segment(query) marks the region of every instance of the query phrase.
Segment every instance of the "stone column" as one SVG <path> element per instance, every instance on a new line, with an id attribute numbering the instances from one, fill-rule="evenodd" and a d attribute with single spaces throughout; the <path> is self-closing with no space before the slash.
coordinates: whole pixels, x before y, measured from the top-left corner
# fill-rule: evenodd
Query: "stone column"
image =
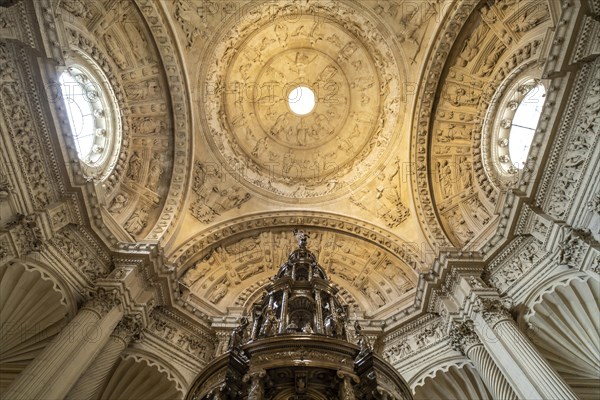
<path id="1" fill-rule="evenodd" d="M 131 315 L 124 318 L 116 327 L 109 339 L 91 365 L 77 381 L 75 385 L 68 394 L 66 399 L 71 400 L 89 400 L 97 398 L 100 389 L 107 378 L 110 372 L 116 364 L 121 354 L 127 347 L 133 338 L 137 337 L 141 331 L 142 327 L 141 315 Z"/>
<path id="2" fill-rule="evenodd" d="M 538 352 L 529 340 L 518 328 L 516 324 L 499 299 L 491 298 L 479 298 L 474 319 L 474 328 L 485 347 L 511 384 L 519 398 L 530 399 L 578 399 L 573 391 Z"/>
<path id="3" fill-rule="evenodd" d="M 323 327 L 323 314 L 322 305 L 321 292 L 318 288 L 317 290 L 316 288 L 315 293 L 316 312 L 315 315 L 316 319 L 315 324 L 315 332 L 322 334 L 325 333 Z"/>
<path id="4" fill-rule="evenodd" d="M 114 294 L 99 290 L 92 299 L 83 306 L 77 314 L 57 336 L 25 369 L 16 379 L 4 394 L 5 398 L 16 400 L 43 399 L 63 399 L 71 388 L 107 342 L 110 335 L 123 316 L 119 301 Z"/>
<path id="5" fill-rule="evenodd" d="M 510 400 L 518 400 L 517 396 L 504 376 L 491 357 L 487 352 L 479 338 L 473 329 L 473 321 L 466 321 L 454 327 L 450 334 L 453 346 L 472 361 L 486 386 L 495 399 Z"/>
<path id="6" fill-rule="evenodd" d="M 282 297 L 281 312 L 278 333 L 283 333 L 287 325 L 287 313 L 288 303 L 289 291 L 288 289 L 284 289 Z"/>

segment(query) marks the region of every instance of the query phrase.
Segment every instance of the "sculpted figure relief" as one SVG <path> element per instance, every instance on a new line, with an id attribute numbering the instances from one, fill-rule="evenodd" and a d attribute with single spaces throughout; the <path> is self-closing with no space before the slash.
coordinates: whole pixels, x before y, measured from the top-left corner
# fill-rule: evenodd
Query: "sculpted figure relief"
<path id="1" fill-rule="evenodd" d="M 462 216 L 459 210 L 453 209 L 447 213 L 446 217 L 450 226 L 455 234 L 461 242 L 465 243 L 469 241 L 473 237 L 474 233 L 470 228 Z"/>
<path id="2" fill-rule="evenodd" d="M 205 276 L 214 266 L 218 264 L 216 254 L 218 250 L 213 250 L 208 253 L 204 258 L 196 263 L 192 268 L 188 269 L 184 276 L 183 275 L 182 281 L 186 286 L 190 287 L 196 282 Z"/>
<path id="3" fill-rule="evenodd" d="M 481 202 L 477 197 L 473 197 L 467 201 L 467 205 L 470 211 L 470 215 L 478 222 L 482 225 L 487 224 L 490 218 L 490 215 Z"/>
<path id="4" fill-rule="evenodd" d="M 514 30 L 517 32 L 524 33 L 532 29 L 541 23 L 541 22 L 549 17 L 549 12 L 546 4 L 540 3 L 541 4 L 536 4 L 520 16 L 517 21 L 514 22 Z"/>
<path id="5" fill-rule="evenodd" d="M 138 235 L 146 227 L 148 220 L 148 206 L 144 205 L 139 208 L 140 209 L 135 210 L 133 214 L 125 224 L 124 227 L 127 232 L 134 236 Z"/>
<path id="6" fill-rule="evenodd" d="M 197 161 L 194 171 L 194 183 L 192 189 L 195 194 L 195 199 L 190 206 L 190 210 L 196 219 L 204 223 L 210 222 L 217 216 L 234 208 L 238 208 L 251 198 L 250 194 L 242 190 L 238 185 L 234 184 L 228 183 L 228 177 L 223 175 L 222 171 L 214 166 L 207 166 Z"/>
<path id="7" fill-rule="evenodd" d="M 126 34 L 136 59 L 140 64 L 149 61 L 150 55 L 147 42 L 139 27 L 140 22 L 131 14 L 127 13 L 122 17 L 121 25 Z"/>
<path id="8" fill-rule="evenodd" d="M 91 19 L 97 15 L 98 9 L 92 5 L 87 3 L 82 0 L 65 0 L 60 3 L 60 6 L 75 16 L 80 17 L 87 19 Z"/>
<path id="9" fill-rule="evenodd" d="M 209 299 L 211 303 L 216 304 L 228 293 L 229 287 L 229 282 L 227 279 L 223 279 L 218 283 L 214 287 L 210 296 Z"/>
<path id="10" fill-rule="evenodd" d="M 201 35 L 208 27 L 205 16 L 199 14 L 196 8 L 186 0 L 175 0 L 175 18 L 180 25 L 187 39 L 187 47 L 188 49 L 192 47 L 197 37 Z"/>
<path id="11" fill-rule="evenodd" d="M 133 132 L 137 134 L 146 135 L 160 134 L 165 128 L 165 124 L 162 120 L 152 117 L 143 117 L 138 119 L 134 120 L 133 125 Z"/>
<path id="12" fill-rule="evenodd" d="M 157 190 L 160 179 L 163 172 L 161 157 L 159 153 L 156 153 L 150 163 L 150 166 L 146 185 L 148 189 L 155 191 Z"/>
<path id="13" fill-rule="evenodd" d="M 447 159 L 442 162 L 437 161 L 438 173 L 438 178 L 440 186 L 440 191 L 444 199 L 453 195 L 453 180 L 454 180 L 452 167 Z"/>
<path id="14" fill-rule="evenodd" d="M 365 293 L 368 297 L 377 307 L 381 307 L 385 305 L 386 303 L 385 299 L 381 292 L 374 287 L 372 283 L 366 283 L 363 289 L 363 293 Z"/>
<path id="15" fill-rule="evenodd" d="M 127 62 L 124 54 L 122 50 L 122 46 L 117 42 L 111 34 L 106 33 L 103 37 L 109 54 L 112 58 L 116 65 L 121 69 L 125 69 L 127 66 Z"/>
<path id="16" fill-rule="evenodd" d="M 129 164 L 127 175 L 131 180 L 135 181 L 139 180 L 142 166 L 142 158 L 139 154 L 137 150 L 135 150 L 130 157 L 128 166 Z"/>
<path id="17" fill-rule="evenodd" d="M 460 53 L 458 60 L 458 64 L 462 67 L 466 67 L 468 63 L 476 59 L 480 51 L 480 47 L 485 39 L 487 31 L 488 30 L 485 24 L 481 23 L 478 27 L 466 40 L 463 48 Z"/>
<path id="18" fill-rule="evenodd" d="M 119 213 L 126 206 L 128 202 L 128 198 L 126 194 L 122 193 L 118 193 L 112 201 L 110 206 L 108 210 L 112 213 Z"/>

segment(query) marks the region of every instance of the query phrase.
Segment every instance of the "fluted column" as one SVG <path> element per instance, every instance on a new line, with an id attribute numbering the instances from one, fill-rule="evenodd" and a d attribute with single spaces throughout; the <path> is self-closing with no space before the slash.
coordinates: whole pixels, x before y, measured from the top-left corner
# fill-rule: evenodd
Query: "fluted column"
<path id="1" fill-rule="evenodd" d="M 10 399 L 17 400 L 42 399 L 63 399 L 68 392 L 105 344 L 115 327 L 121 319 L 123 314 L 118 301 L 113 294 L 100 291 L 81 308 L 77 314 L 37 358 L 32 361 L 7 390 L 3 397 Z"/>
<path id="2" fill-rule="evenodd" d="M 280 317 L 278 333 L 283 333 L 286 327 L 287 323 L 287 312 L 288 304 L 289 290 L 285 289 L 282 296 L 281 315 Z"/>
<path id="3" fill-rule="evenodd" d="M 518 398 L 508 382 L 494 362 L 492 358 L 473 329 L 473 321 L 468 321 L 460 324 L 454 328 L 451 332 L 452 343 L 456 349 L 460 351 L 471 360 L 486 386 L 495 399 L 510 400 L 517 400 Z"/>
<path id="4" fill-rule="evenodd" d="M 502 305 L 499 299 L 483 298 L 478 301 L 478 311 L 475 315 L 474 322 L 474 328 L 486 348 L 497 364 L 504 372 L 519 398 L 532 399 L 578 399 L 573 391 L 539 353 L 526 336 L 520 331 L 512 318 Z"/>
<path id="5" fill-rule="evenodd" d="M 140 334 L 142 326 L 141 317 L 138 315 L 131 315 L 124 318 L 117 326 L 107 342 L 90 366 L 78 380 L 75 385 L 67 395 L 66 399 L 71 400 L 90 400 L 96 398 L 100 389 L 108 377 L 108 375 L 116 364 L 121 354 L 127 347 L 133 338 Z"/>

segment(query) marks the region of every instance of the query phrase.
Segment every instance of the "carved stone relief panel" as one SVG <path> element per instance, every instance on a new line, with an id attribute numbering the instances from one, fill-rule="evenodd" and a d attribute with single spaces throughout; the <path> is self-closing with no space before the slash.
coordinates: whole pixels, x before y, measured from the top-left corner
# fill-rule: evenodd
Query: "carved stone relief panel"
<path id="1" fill-rule="evenodd" d="M 393 365 L 408 357 L 440 342 L 447 339 L 445 331 L 446 326 L 441 319 L 426 316 L 415 322 L 406 326 L 399 331 L 386 337 L 384 341 L 383 355 L 385 359 Z"/>
<path id="2" fill-rule="evenodd" d="M 539 261 L 545 257 L 546 253 L 541 241 L 533 237 L 528 237 L 527 239 L 515 242 L 511 247 L 500 256 L 497 261 L 492 261 L 486 269 L 486 274 L 489 278 L 489 283 L 496 288 L 502 293 L 506 292 L 512 285 L 519 281 L 520 277 L 537 265 Z"/>
<path id="3" fill-rule="evenodd" d="M 53 237 L 48 243 L 63 257 L 70 260 L 69 264 L 90 283 L 94 282 L 99 278 L 104 278 L 110 273 L 109 258 L 96 248 L 90 247 L 90 243 L 94 243 L 88 235 L 83 235 L 83 231 L 75 228 L 65 228 Z M 84 244 L 84 240 L 80 239 L 82 235 L 85 240 L 89 244 Z"/>
<path id="4" fill-rule="evenodd" d="M 433 107 L 436 118 L 423 119 L 423 128 L 427 122 L 431 136 L 428 179 L 433 190 L 432 194 L 438 207 L 442 209 L 442 224 L 455 245 L 462 245 L 480 232 L 492 219 L 493 204 L 497 201 L 497 188 L 489 184 L 490 178 L 482 167 L 482 156 L 481 144 L 483 123 L 487 118 L 486 113 L 495 92 L 504 78 L 528 60 L 538 49 L 540 41 L 521 42 L 521 38 L 527 32 L 549 22 L 549 11 L 547 5 L 538 6 L 537 2 L 532 1 L 518 4 L 503 2 L 483 6 L 473 13 L 466 25 L 469 29 L 458 35 L 454 57 L 446 61 L 443 83 L 438 89 L 438 100 Z M 424 170 L 427 166 L 418 167 L 425 159 L 420 157 L 417 161 L 417 170 Z M 416 149 L 417 153 L 425 153 L 426 149 Z M 422 189 L 419 193 L 422 201 L 425 193 Z M 474 192 L 482 193 L 473 197 Z"/>
<path id="5" fill-rule="evenodd" d="M 152 313 L 149 325 L 146 329 L 168 346 L 179 350 L 185 353 L 193 359 L 204 365 L 214 356 L 215 348 L 215 338 L 188 323 L 186 325 L 183 319 L 178 319 L 176 315 L 171 311 L 167 311 L 163 308 L 157 308 Z"/>
<path id="6" fill-rule="evenodd" d="M 597 60 L 582 73 L 582 79 L 587 78 L 589 83 L 579 92 L 581 96 L 572 99 L 576 111 L 568 116 L 572 118 L 571 128 L 563 127 L 563 148 L 558 150 L 559 163 L 554 164 L 556 168 L 552 183 L 548 189 L 542 192 L 546 196 L 544 209 L 553 217 L 559 220 L 566 220 L 585 173 L 592 158 L 598 158 L 598 142 L 600 135 L 600 65 Z M 568 117 L 564 121 L 569 121 Z M 542 197 L 538 201 L 542 201 Z"/>
<path id="7" fill-rule="evenodd" d="M 405 54 L 411 66 L 418 65 L 422 62 L 429 44 L 432 38 L 432 34 L 448 10 L 448 7 L 442 2 L 437 3 L 433 2 L 419 2 L 379 0 L 381 1 L 369 1 L 373 11 L 381 17 L 390 27 L 394 31 L 396 38 Z"/>
<path id="8" fill-rule="evenodd" d="M 8 261 L 14 257 L 22 257 L 34 252 L 42 251 L 44 247 L 45 237 L 43 232 L 42 221 L 35 213 L 27 216 L 17 213 L 5 224 L 0 231 L 0 255 L 3 262 Z"/>
<path id="9" fill-rule="evenodd" d="M 345 3 L 332 5 L 319 3 L 298 5 L 298 14 L 291 18 L 284 2 L 275 2 L 253 8 L 253 20 L 237 19 L 235 28 L 221 30 L 214 42 L 210 56 L 219 61 L 204 68 L 200 77 L 201 109 L 203 121 L 211 147 L 230 169 L 242 172 L 234 175 L 240 182 L 260 191 L 286 198 L 303 199 L 324 196 L 360 180 L 378 163 L 392 141 L 393 134 L 402 124 L 399 112 L 404 103 L 396 96 L 400 91 L 400 65 L 388 45 L 384 35 L 374 22 Z M 313 111 L 305 115 L 295 113 L 290 106 L 289 94 L 299 86 L 309 87 L 317 99 Z M 179 16 L 184 8 L 183 3 L 178 2 Z"/>
<path id="10" fill-rule="evenodd" d="M 102 185 L 107 209 L 126 231 L 135 238 L 143 238 L 149 233 L 164 208 L 173 169 L 174 150 L 173 115 L 170 107 L 171 95 L 160 56 L 142 16 L 133 3 L 126 1 L 114 1 L 86 3 L 75 0 L 61 3 L 63 20 L 71 37 L 71 45 L 75 52 L 80 52 L 93 59 L 103 69 L 116 93 L 122 118 L 123 137 L 113 172 Z"/>
<path id="11" fill-rule="evenodd" d="M 403 163 L 399 157 L 394 162 L 382 171 L 378 173 L 376 178 L 365 187 L 356 193 L 350 196 L 350 201 L 358 207 L 383 221 L 390 228 L 396 228 L 410 217 L 408 181 L 404 178 L 407 171 L 407 165 Z"/>
<path id="12" fill-rule="evenodd" d="M 189 210 L 192 215 L 199 221 L 205 224 L 212 222 L 215 218 L 235 208 L 239 208 L 252 197 L 250 194 L 234 180 L 228 172 L 223 170 L 217 163 L 204 163 L 197 161 L 194 167 L 192 191 L 193 195 Z"/>
<path id="13" fill-rule="evenodd" d="M 48 151 L 46 130 L 43 119 L 37 117 L 37 111 L 32 110 L 39 102 L 38 94 L 31 81 L 27 81 L 20 75 L 29 72 L 28 59 L 24 52 L 3 41 L 0 45 L 0 80 L 2 84 L 0 95 L 0 103 L 7 126 L 8 131 L 1 132 L 7 141 L 11 142 L 15 150 L 18 164 L 22 166 L 23 181 L 24 189 L 29 195 L 28 202 L 32 203 L 34 209 L 42 210 L 56 199 L 56 188 L 52 188 L 52 182 L 57 182 L 54 168 L 48 168 L 49 160 L 53 155 Z"/>
<path id="14" fill-rule="evenodd" d="M 203 299 L 220 309 L 231 300 L 237 299 L 241 296 L 246 299 L 251 298 L 261 291 L 263 286 L 296 246 L 289 232 L 268 230 L 229 240 L 223 244 L 215 245 L 201 253 L 185 270 L 179 279 L 184 298 Z M 416 283 L 416 273 L 410 267 L 387 251 L 345 235 L 321 230 L 315 230 L 310 233 L 310 249 L 317 255 L 320 264 L 324 267 L 333 283 L 339 287 L 342 297 L 349 296 L 346 303 L 355 304 L 357 312 L 366 312 L 370 314 L 394 304 L 400 299 L 409 296 Z M 254 288 L 251 293 L 245 293 L 244 288 Z M 200 302 L 197 307 L 206 307 Z"/>

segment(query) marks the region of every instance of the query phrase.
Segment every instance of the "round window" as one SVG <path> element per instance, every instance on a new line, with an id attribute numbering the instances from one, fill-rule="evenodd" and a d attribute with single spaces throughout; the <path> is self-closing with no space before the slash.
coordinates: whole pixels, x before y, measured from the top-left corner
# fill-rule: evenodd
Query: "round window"
<path id="1" fill-rule="evenodd" d="M 489 161 L 494 167 L 502 180 L 511 181 L 510 176 L 514 177 L 524 168 L 541 114 L 546 97 L 546 90 L 540 80 L 528 77 L 513 81 L 512 85 L 507 87 L 498 106 L 494 111 L 496 115 L 491 129 L 493 133 L 489 141 L 491 159 Z"/>
<path id="2" fill-rule="evenodd" d="M 516 107 L 508 134 L 508 153 L 512 166 L 518 169 L 522 169 L 526 161 L 536 128 L 538 124 L 545 99 L 546 92 L 543 84 L 535 84 L 522 88 L 525 93 L 522 100 Z"/>
<path id="3" fill-rule="evenodd" d="M 67 113 L 69 124 L 79 158 L 83 164 L 84 173 L 87 178 L 101 179 L 106 178 L 111 169 L 120 140 L 118 116 L 114 111 L 116 102 L 106 80 L 99 70 L 91 72 L 91 70 L 79 65 L 71 65 L 61 74 L 59 79 L 62 96 Z"/>

